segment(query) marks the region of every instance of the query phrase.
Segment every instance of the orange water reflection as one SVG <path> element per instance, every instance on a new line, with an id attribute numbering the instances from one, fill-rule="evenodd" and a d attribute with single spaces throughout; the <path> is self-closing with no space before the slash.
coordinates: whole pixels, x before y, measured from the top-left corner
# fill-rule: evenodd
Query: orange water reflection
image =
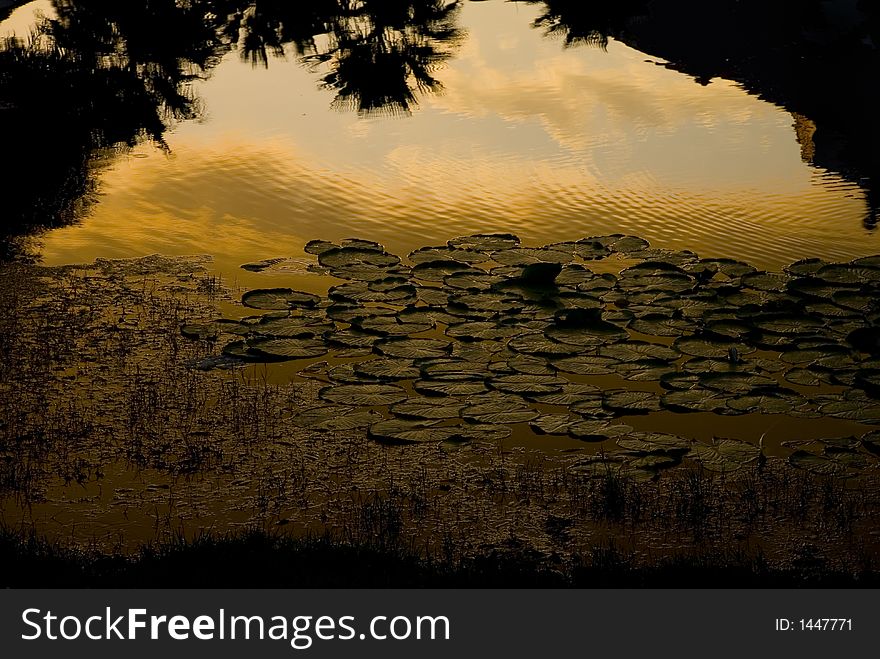
<path id="1" fill-rule="evenodd" d="M 360 116 L 330 109 L 334 92 L 317 89 L 315 74 L 295 61 L 272 61 L 267 70 L 254 69 L 232 53 L 197 90 L 206 108 L 205 121 L 180 125 L 168 137 L 170 155 L 146 145 L 115 161 L 102 176 L 101 199 L 80 223 L 45 235 L 41 252 L 46 263 L 87 262 L 99 256 L 130 256 L 151 253 L 213 253 L 221 270 L 233 271 L 243 262 L 271 256 L 300 254 L 302 243 L 312 238 L 335 239 L 355 235 L 379 240 L 398 253 L 469 232 L 500 230 L 517 232 L 526 242 L 539 243 L 617 231 L 640 234 L 660 246 L 693 249 L 704 255 L 742 258 L 762 267 L 776 267 L 807 255 L 839 260 L 880 251 L 880 240 L 861 225 L 867 205 L 857 185 L 808 165 L 800 156 L 810 148 L 797 142 L 810 132 L 794 130 L 792 115 L 721 80 L 704 87 L 613 40 L 607 50 L 562 47 L 529 26 L 536 13 L 534 7 L 494 2 L 463 4 L 460 20 L 467 34 L 456 55 L 440 73 L 445 93 L 423 97 L 420 108 L 409 117 Z"/>

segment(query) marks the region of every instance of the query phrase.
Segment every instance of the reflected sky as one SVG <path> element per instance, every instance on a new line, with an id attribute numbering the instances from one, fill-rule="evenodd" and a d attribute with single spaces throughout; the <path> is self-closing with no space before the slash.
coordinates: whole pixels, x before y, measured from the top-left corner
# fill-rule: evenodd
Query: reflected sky
<path id="1" fill-rule="evenodd" d="M 317 84 L 322 72 L 289 57 L 255 68 L 232 52 L 196 90 L 206 114 L 201 121 L 181 123 L 166 135 L 168 153 L 146 144 L 114 160 L 100 176 L 100 197 L 80 223 L 44 234 L 40 251 L 46 263 L 55 264 L 151 253 L 213 253 L 222 271 L 264 257 L 300 254 L 303 243 L 312 238 L 336 239 L 355 235 L 381 241 L 398 253 L 465 233 L 498 230 L 515 232 L 532 244 L 618 231 L 645 236 L 658 246 L 693 249 L 704 255 L 742 258 L 770 268 L 810 255 L 840 260 L 880 251 L 880 240 L 861 225 L 867 206 L 857 185 L 804 163 L 790 113 L 747 94 L 731 83 L 717 80 L 705 87 L 612 39 L 607 48 L 566 48 L 530 25 L 540 11 L 534 6 L 494 1 L 464 3 L 458 19 L 465 36 L 453 56 L 437 74 L 443 93 L 423 95 L 410 116 L 365 116 L 333 108 L 335 92 Z"/>

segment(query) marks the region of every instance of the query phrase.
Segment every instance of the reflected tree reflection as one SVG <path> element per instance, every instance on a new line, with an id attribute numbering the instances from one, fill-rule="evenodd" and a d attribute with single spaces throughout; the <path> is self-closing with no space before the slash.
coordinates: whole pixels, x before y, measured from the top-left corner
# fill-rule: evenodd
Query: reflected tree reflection
<path id="1" fill-rule="evenodd" d="M 292 56 L 316 71 L 320 85 L 336 92 L 335 106 L 362 113 L 410 113 L 421 95 L 442 89 L 435 71 L 451 56 L 462 34 L 456 23 L 460 0 L 316 0 L 304 3 L 281 0 L 150 0 L 133 3 L 110 0 L 53 0 L 54 18 L 41 20 L 27 39 L 11 38 L 0 44 L 0 108 L 8 166 L 0 239 L 7 257 L 18 248 L 16 236 L 36 230 L 60 226 L 80 216 L 95 194 L 95 171 L 116 154 L 146 139 L 165 149 L 164 133 L 176 122 L 199 118 L 203 112 L 192 83 L 205 78 L 227 53 L 238 48 L 241 57 L 255 66 L 268 66 L 272 58 Z"/>

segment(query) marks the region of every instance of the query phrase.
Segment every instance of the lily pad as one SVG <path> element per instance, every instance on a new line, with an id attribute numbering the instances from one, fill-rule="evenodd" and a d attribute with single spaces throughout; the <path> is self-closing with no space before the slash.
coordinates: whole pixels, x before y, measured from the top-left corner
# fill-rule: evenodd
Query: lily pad
<path id="1" fill-rule="evenodd" d="M 348 385 L 338 385 L 322 388 L 319 393 L 320 398 L 332 402 L 363 406 L 378 406 L 394 404 L 405 399 L 409 396 L 404 389 L 396 385 L 384 384 L 352 384 Z"/>
<path id="2" fill-rule="evenodd" d="M 382 418 L 378 413 L 368 410 L 360 410 L 355 408 L 344 406 L 329 405 L 307 409 L 295 415 L 290 421 L 295 425 L 313 430 L 332 431 L 344 431 L 367 427 Z"/>
<path id="3" fill-rule="evenodd" d="M 248 307 L 267 310 L 285 310 L 303 307 L 315 307 L 320 301 L 320 297 L 310 293 L 298 291 L 287 288 L 274 288 L 272 289 L 260 289 L 249 291 L 242 296 L 242 304 Z"/>
<path id="4" fill-rule="evenodd" d="M 741 440 L 729 438 L 714 438 L 711 444 L 693 443 L 692 453 L 693 457 L 700 462 L 704 468 L 710 471 L 726 473 L 737 471 L 753 463 L 757 462 L 760 456 L 760 449 L 757 445 Z"/>
<path id="5" fill-rule="evenodd" d="M 355 374 L 369 378 L 383 380 L 401 380 L 418 378 L 421 372 L 419 367 L 415 366 L 411 360 L 391 358 L 381 358 L 358 363 L 353 366 Z"/>
<path id="6" fill-rule="evenodd" d="M 593 385 L 581 383 L 566 382 L 558 392 L 528 396 L 533 402 L 550 405 L 570 406 L 587 398 L 601 400 L 600 389 Z"/>
<path id="7" fill-rule="evenodd" d="M 690 452 L 692 442 L 679 436 L 655 432 L 635 432 L 617 440 L 617 445 L 625 450 L 641 454 L 660 453 L 681 455 Z"/>
<path id="8" fill-rule="evenodd" d="M 512 234 L 498 233 L 490 234 L 476 234 L 452 239 L 447 243 L 450 247 L 473 250 L 484 252 L 493 252 L 517 247 L 520 243 L 520 239 L 516 236 Z"/>
<path id="9" fill-rule="evenodd" d="M 614 345 L 605 346 L 599 349 L 599 354 L 623 362 L 634 362 L 649 359 L 653 360 L 674 361 L 680 357 L 679 353 L 668 346 L 637 341 L 628 342 Z"/>
<path id="10" fill-rule="evenodd" d="M 579 355 L 572 357 L 567 357 L 559 359 L 554 359 L 552 363 L 554 367 L 563 372 L 581 375 L 605 375 L 614 373 L 614 366 L 618 363 L 617 360 L 607 357 L 596 355 Z"/>
<path id="11" fill-rule="evenodd" d="M 462 418 L 473 423 L 498 424 L 513 424 L 527 422 L 538 417 L 539 413 L 526 404 L 520 399 L 510 396 L 497 395 L 485 397 L 475 404 L 465 407 L 462 411 Z"/>
<path id="12" fill-rule="evenodd" d="M 416 380 L 413 384 L 415 391 L 426 396 L 474 396 L 488 392 L 488 389 L 482 381 L 459 381 L 425 380 Z"/>
<path id="13" fill-rule="evenodd" d="M 539 434 L 547 434 L 566 435 L 572 426 L 583 421 L 581 417 L 568 414 L 550 414 L 543 415 L 533 420 L 529 424 L 533 431 Z"/>
<path id="14" fill-rule="evenodd" d="M 508 393 L 523 395 L 535 395 L 555 393 L 559 392 L 569 382 L 562 378 L 552 376 L 536 375 L 518 373 L 513 375 L 505 375 L 493 378 L 489 381 L 489 385 L 494 389 Z"/>
<path id="15" fill-rule="evenodd" d="M 613 391 L 605 391 L 603 398 L 603 405 L 608 409 L 614 412 L 625 414 L 646 414 L 660 409 L 659 398 L 654 392 L 626 390 L 617 390 Z"/>
<path id="16" fill-rule="evenodd" d="M 396 443 L 413 443 L 440 442 L 448 440 L 454 435 L 454 429 L 450 427 L 432 425 L 437 422 L 431 422 L 397 419 L 388 419 L 372 424 L 368 431 L 368 437 L 375 440 Z"/>
<path id="17" fill-rule="evenodd" d="M 384 339 L 375 343 L 374 348 L 379 352 L 388 356 L 407 359 L 416 359 L 437 358 L 446 356 L 451 346 L 449 342 L 434 339 L 422 338 L 406 338 L 402 339 Z"/>
<path id="18" fill-rule="evenodd" d="M 609 439 L 626 435 L 632 432 L 632 427 L 608 420 L 594 419 L 587 419 L 571 426 L 568 431 L 569 435 L 577 439 L 585 441 L 603 441 Z"/>
<path id="19" fill-rule="evenodd" d="M 323 340 L 307 338 L 269 338 L 259 337 L 246 340 L 249 351 L 261 355 L 267 355 L 274 358 L 300 359 L 317 357 L 328 353 L 328 349 Z"/>
<path id="20" fill-rule="evenodd" d="M 792 466 L 818 474 L 828 476 L 842 476 L 846 474 L 847 468 L 843 463 L 831 457 L 824 455 L 819 455 L 801 450 L 797 450 L 787 459 Z"/>
<path id="21" fill-rule="evenodd" d="M 454 419 L 459 417 L 461 410 L 465 407 L 464 403 L 455 399 L 443 399 L 439 402 L 434 398 L 424 398 L 420 397 L 405 400 L 391 406 L 390 412 L 397 416 L 421 419 Z"/>

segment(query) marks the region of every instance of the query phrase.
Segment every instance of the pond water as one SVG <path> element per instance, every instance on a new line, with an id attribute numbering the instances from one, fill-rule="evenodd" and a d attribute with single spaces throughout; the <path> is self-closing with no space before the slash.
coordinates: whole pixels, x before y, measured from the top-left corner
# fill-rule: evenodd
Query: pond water
<path id="1" fill-rule="evenodd" d="M 259 258 L 300 254 L 306 240 L 362 236 L 379 241 L 399 253 L 477 231 L 511 231 L 531 245 L 612 232 L 634 233 L 659 246 L 747 260 L 759 267 L 776 268 L 806 256 L 842 261 L 880 251 L 880 238 L 862 222 L 869 212 L 865 191 L 853 180 L 811 164 L 813 121 L 747 93 L 739 84 L 717 78 L 704 85 L 611 37 L 605 45 L 568 45 L 536 23 L 548 9 L 544 3 L 501 2 L 411 3 L 410 24 L 396 26 L 375 7 L 359 13 L 325 11 L 317 26 L 293 24 L 297 16 L 265 17 L 272 34 L 294 34 L 266 53 L 250 44 L 261 25 L 247 2 L 238 2 L 240 40 L 214 38 L 212 58 L 194 81 L 178 85 L 190 102 L 188 118 L 169 119 L 160 143 L 135 137 L 127 145 L 103 144 L 90 154 L 89 173 L 97 186 L 74 211 L 74 222 L 42 235 L 37 250 L 46 264 L 88 262 L 97 257 L 211 253 L 222 271 L 235 272 L 239 264 Z M 32 26 L 35 9 L 52 18 L 61 7 L 62 35 L 86 48 L 98 41 L 81 36 L 108 18 L 78 10 L 79 3 L 43 1 L 18 8 L 0 29 L 20 35 Z M 172 11 L 165 17 L 182 53 L 188 45 L 185 21 Z M 139 34 L 121 20 L 123 45 L 137 54 Z M 376 57 L 383 47 L 400 56 L 388 66 Z"/>
<path id="2" fill-rule="evenodd" d="M 877 493 L 880 261 L 867 115 L 854 95 L 829 104 L 836 65 L 790 72 L 817 81 L 809 94 L 796 93 L 772 65 L 775 51 L 756 38 L 754 56 L 710 67 L 710 48 L 695 35 L 693 52 L 656 17 L 634 21 L 644 2 L 584 9 L 579 2 L 251 2 L 240 0 L 155 1 L 145 8 L 106 0 L 45 0 L 21 4 L 0 23 L 0 34 L 20 37 L 0 45 L 0 108 L 10 112 L 4 140 L 15 168 L 6 174 L 0 293 L 0 521 L 79 541 L 119 545 L 254 525 L 385 538 L 380 505 L 399 505 L 411 543 L 445 542 L 454 532 L 474 547 L 520 536 L 555 552 L 554 523 L 572 518 L 572 548 L 596 541 L 599 483 L 611 468 L 641 484 L 660 508 L 643 517 L 666 521 L 692 473 L 764 492 L 768 510 L 809 500 L 818 533 L 831 548 L 844 536 L 876 549 L 876 498 L 859 500 L 858 515 L 827 534 L 828 491 L 845 513 L 854 480 Z M 790 511 L 726 524 L 743 510 L 735 496 L 716 506 L 720 547 L 752 540 L 793 546 L 803 520 Z M 662 523 L 641 532 L 648 552 L 680 542 Z M 804 44 L 779 37 L 785 56 L 801 62 Z"/>

